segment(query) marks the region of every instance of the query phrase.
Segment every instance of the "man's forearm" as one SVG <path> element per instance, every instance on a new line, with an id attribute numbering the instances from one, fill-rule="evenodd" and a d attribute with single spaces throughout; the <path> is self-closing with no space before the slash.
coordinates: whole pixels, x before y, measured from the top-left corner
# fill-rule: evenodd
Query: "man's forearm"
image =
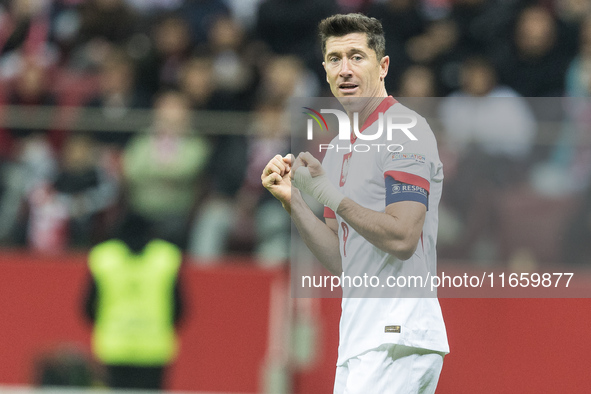
<path id="1" fill-rule="evenodd" d="M 334 275 L 340 275 L 342 272 L 342 266 L 340 253 L 338 236 L 328 225 L 320 220 L 311 210 L 301 196 L 298 191 L 294 191 L 289 206 L 284 206 L 291 216 L 297 228 L 300 235 L 305 243 L 317 259 Z"/>
<path id="2" fill-rule="evenodd" d="M 337 212 L 352 228 L 364 238 L 375 246 L 384 251 L 393 255 L 397 258 L 403 260 L 409 259 L 413 254 L 416 249 L 421 233 L 423 218 L 412 217 L 412 219 L 398 217 L 389 213 L 379 212 L 363 207 L 348 198 L 344 198 L 339 206 Z"/>

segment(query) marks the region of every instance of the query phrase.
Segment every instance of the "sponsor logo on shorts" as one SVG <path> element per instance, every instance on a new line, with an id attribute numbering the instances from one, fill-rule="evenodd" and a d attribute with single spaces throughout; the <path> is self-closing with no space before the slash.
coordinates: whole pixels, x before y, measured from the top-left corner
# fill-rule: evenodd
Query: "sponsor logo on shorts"
<path id="1" fill-rule="evenodd" d="M 401 326 L 399 325 L 388 325 L 390 326 L 385 326 L 385 333 L 400 333 L 401 331 Z"/>

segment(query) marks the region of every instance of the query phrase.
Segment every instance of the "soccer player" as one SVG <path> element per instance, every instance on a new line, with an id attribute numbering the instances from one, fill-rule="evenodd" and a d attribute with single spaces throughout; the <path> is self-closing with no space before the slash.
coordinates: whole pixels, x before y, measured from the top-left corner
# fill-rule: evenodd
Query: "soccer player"
<path id="1" fill-rule="evenodd" d="M 385 55 L 385 39 L 380 21 L 360 14 L 333 15 L 322 21 L 319 26 L 327 80 L 333 94 L 345 109 L 352 125 L 350 140 L 333 139 L 322 164 L 306 151 L 297 157 L 276 155 L 266 166 L 261 177 L 263 185 L 280 201 L 291 216 L 303 240 L 323 265 L 335 275 L 375 275 L 383 285 L 389 277 L 436 274 L 435 246 L 437 233 L 438 207 L 442 189 L 443 172 L 434 136 L 425 119 L 387 95 L 384 82 L 389 66 L 389 57 Z M 382 297 L 384 293 L 360 292 L 351 292 L 343 288 L 339 351 L 334 393 L 434 393 L 437 385 L 445 354 L 449 352 L 445 328 L 438 300 L 434 297 Z M 309 194 L 325 206 L 325 223 L 318 219 L 303 200 L 300 191 Z M 411 119 L 399 122 L 408 126 L 387 133 L 384 125 L 392 119 Z M 362 143 L 370 147 L 371 152 L 355 148 Z M 357 120 L 359 125 L 357 133 L 354 124 Z"/>

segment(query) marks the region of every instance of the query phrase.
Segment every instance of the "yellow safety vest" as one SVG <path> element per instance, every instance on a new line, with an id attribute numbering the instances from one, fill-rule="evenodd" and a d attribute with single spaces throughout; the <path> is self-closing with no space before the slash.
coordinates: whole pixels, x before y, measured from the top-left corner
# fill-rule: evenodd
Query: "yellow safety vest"
<path id="1" fill-rule="evenodd" d="M 94 354 L 105 364 L 114 365 L 157 366 L 168 364 L 176 356 L 177 346 L 173 318 L 174 287 L 182 257 L 180 249 L 170 243 L 160 240 L 152 240 L 140 255 L 134 255 L 124 242 L 117 240 L 111 240 L 98 245 L 90 251 L 89 266 L 96 283 L 98 295 L 97 314 L 92 338 Z"/>

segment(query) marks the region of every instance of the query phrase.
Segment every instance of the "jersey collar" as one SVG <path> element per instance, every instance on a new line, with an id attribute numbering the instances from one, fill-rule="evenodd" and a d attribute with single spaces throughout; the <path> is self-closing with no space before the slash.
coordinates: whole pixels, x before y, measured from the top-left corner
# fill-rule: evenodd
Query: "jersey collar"
<path id="1" fill-rule="evenodd" d="M 367 118 L 359 132 L 361 133 L 371 125 L 378 120 L 379 114 L 385 112 L 392 106 L 399 102 L 391 96 L 389 96 L 384 99 L 372 113 Z M 357 137 L 352 130 L 350 137 L 351 144 L 355 143 Z"/>

